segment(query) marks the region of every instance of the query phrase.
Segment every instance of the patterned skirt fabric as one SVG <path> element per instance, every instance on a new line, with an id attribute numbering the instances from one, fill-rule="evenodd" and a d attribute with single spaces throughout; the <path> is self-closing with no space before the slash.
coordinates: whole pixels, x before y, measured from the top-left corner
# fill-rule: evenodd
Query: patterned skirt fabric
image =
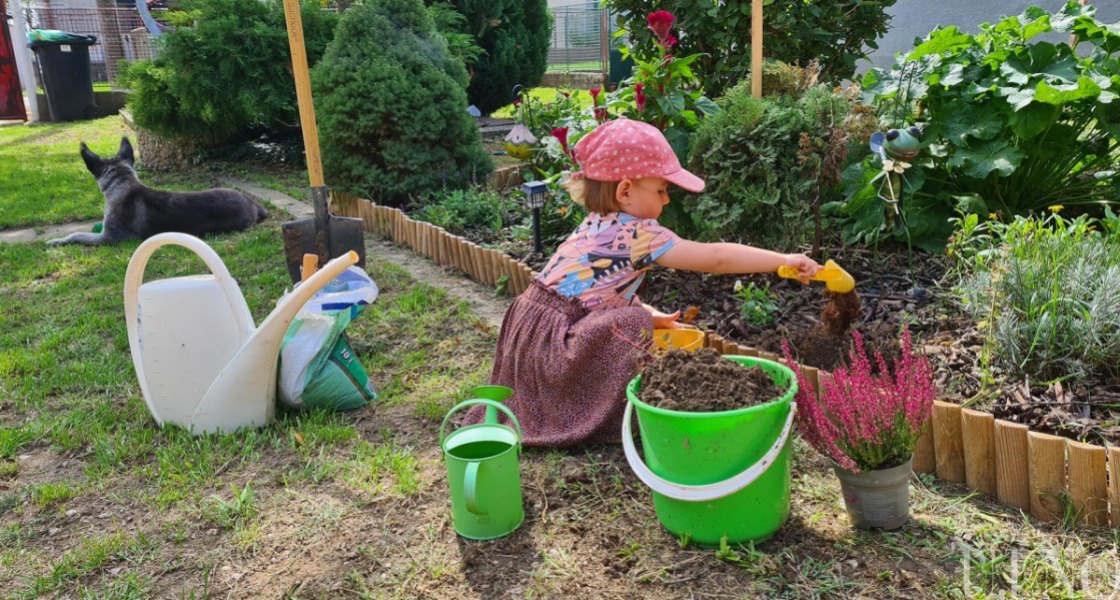
<path id="1" fill-rule="evenodd" d="M 515 394 L 504 402 L 518 418 L 523 432 L 525 446 L 542 446 L 570 448 L 599 443 L 619 443 L 626 387 L 648 357 L 646 350 L 653 327 L 651 315 L 641 306 L 587 311 L 578 300 L 566 298 L 534 281 L 533 285 L 512 302 L 503 320 L 490 383 L 512 388 Z M 484 407 L 476 406 L 469 411 L 462 424 L 478 423 L 483 419 Z"/>

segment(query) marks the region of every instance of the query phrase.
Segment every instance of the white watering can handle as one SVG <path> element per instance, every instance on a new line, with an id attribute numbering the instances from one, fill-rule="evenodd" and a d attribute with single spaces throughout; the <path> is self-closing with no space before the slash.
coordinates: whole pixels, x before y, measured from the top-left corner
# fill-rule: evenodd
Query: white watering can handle
<path id="1" fill-rule="evenodd" d="M 127 330 L 133 361 L 150 412 L 162 426 L 158 412 L 151 402 L 141 356 L 138 326 L 138 293 L 148 261 L 157 249 L 166 245 L 177 245 L 190 250 L 200 257 L 213 274 L 224 292 L 230 307 L 230 311 L 241 332 L 243 342 L 250 336 L 255 328 L 250 311 L 235 281 L 216 252 L 201 239 L 187 234 L 173 232 L 158 234 L 147 239 L 134 251 L 127 268 L 124 285 L 124 304 Z"/>
<path id="2" fill-rule="evenodd" d="M 688 485 L 671 482 L 660 477 L 649 469 L 637 452 L 632 435 L 631 423 L 632 403 L 628 401 L 625 409 L 622 427 L 622 439 L 625 456 L 631 468 L 640 480 L 653 490 L 667 497 L 677 500 L 695 502 L 705 502 L 725 497 L 741 490 L 755 481 L 769 469 L 785 446 L 792 428 L 797 403 L 791 402 L 786 422 L 773 447 L 756 462 L 740 473 L 722 481 L 700 485 Z"/>

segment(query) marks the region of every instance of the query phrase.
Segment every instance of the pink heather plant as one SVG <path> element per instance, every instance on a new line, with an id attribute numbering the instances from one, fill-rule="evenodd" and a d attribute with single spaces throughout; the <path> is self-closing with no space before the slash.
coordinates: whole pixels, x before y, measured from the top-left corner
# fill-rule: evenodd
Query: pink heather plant
<path id="1" fill-rule="evenodd" d="M 860 334 L 853 331 L 854 346 L 849 353 L 850 367 L 833 369 L 831 379 L 821 378 L 819 399 L 799 368 L 794 368 L 798 376 L 797 413 L 796 419 L 801 436 L 816 449 L 845 469 L 856 472 L 884 469 L 902 465 L 910 458 L 920 436 L 930 417 L 936 393 L 928 360 L 923 356 L 913 355 L 910 332 L 904 329 L 901 338 L 902 354 L 895 363 L 892 376 L 881 353 L 874 353 L 878 374 L 874 374 Z M 794 363 L 788 342 L 782 341 L 786 363 L 793 367 Z"/>

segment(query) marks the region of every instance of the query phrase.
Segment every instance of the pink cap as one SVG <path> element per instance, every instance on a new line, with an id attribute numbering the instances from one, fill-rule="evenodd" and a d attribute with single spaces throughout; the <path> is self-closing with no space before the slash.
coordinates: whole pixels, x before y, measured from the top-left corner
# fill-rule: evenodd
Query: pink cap
<path id="1" fill-rule="evenodd" d="M 617 181 L 647 177 L 661 177 L 688 191 L 699 192 L 705 188 L 704 181 L 683 168 L 663 134 L 655 127 L 646 123 L 620 117 L 601 125 L 583 137 L 575 146 L 574 155 L 586 178 L 601 181 Z"/>

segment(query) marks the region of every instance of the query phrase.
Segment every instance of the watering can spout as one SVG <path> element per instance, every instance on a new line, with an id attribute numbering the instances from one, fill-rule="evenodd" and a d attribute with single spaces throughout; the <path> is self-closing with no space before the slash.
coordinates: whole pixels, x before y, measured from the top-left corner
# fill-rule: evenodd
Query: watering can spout
<path id="1" fill-rule="evenodd" d="M 299 311 L 316 292 L 359 260 L 358 254 L 352 251 L 334 259 L 284 297 L 221 371 L 209 388 L 194 413 L 191 423 L 194 433 L 210 433 L 227 428 L 229 423 L 260 426 L 271 420 L 274 411 L 277 359 L 284 334 Z"/>

